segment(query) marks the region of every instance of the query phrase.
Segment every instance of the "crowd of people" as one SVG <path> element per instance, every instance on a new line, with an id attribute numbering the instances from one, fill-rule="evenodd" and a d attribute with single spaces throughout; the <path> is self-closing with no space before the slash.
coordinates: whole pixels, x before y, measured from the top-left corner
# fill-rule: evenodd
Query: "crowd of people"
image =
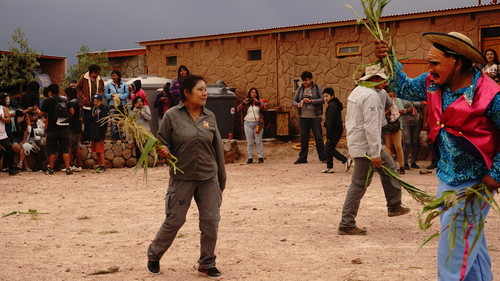
<path id="1" fill-rule="evenodd" d="M 136 114 L 138 122 L 147 127 L 151 116 L 146 94 L 142 88 L 140 80 L 135 80 L 131 85 L 127 85 L 122 79 L 121 71 L 113 70 L 111 74 L 111 82 L 105 85 L 100 75 L 101 68 L 97 65 L 90 65 L 87 72 L 82 75 L 78 81 L 74 80 L 70 82 L 68 87 L 61 92 L 57 84 L 52 84 L 44 88 L 41 96 L 39 82 L 31 82 L 26 86 L 26 91 L 13 106 L 10 96 L 6 93 L 1 93 L 0 98 L 0 159 L 3 159 L 3 170 L 11 175 L 15 175 L 22 171 L 41 171 L 52 175 L 62 167 L 62 171 L 69 175 L 76 171 L 82 171 L 83 159 L 81 145 L 88 145 L 97 156 L 97 165 L 93 172 L 100 173 L 106 171 L 104 152 L 104 145 L 108 132 L 108 123 L 110 123 L 110 139 L 112 144 L 117 142 L 128 143 L 127 138 L 118 127 L 116 122 L 107 122 L 108 116 L 112 117 L 120 112 Z M 174 105 L 168 99 L 171 95 L 167 95 L 167 103 L 162 101 L 167 109 Z M 136 156 L 140 158 L 140 149 L 136 144 Z M 107 104 L 103 103 L 106 98 Z"/>
<path id="2" fill-rule="evenodd" d="M 311 130 L 319 160 L 327 165 L 323 173 L 333 173 L 333 159 L 340 161 L 347 171 L 354 165 L 350 184 L 346 195 L 338 228 L 338 235 L 367 235 L 368 231 L 355 223 L 360 203 L 372 179 L 370 169 L 374 168 L 379 174 L 386 200 L 387 217 L 402 216 L 411 211 L 402 205 L 402 188 L 400 183 L 383 171 L 382 165 L 403 175 L 410 168 L 419 169 L 417 162 L 421 131 L 426 130 L 434 159 L 428 169 L 437 168 L 438 196 L 483 182 L 489 192 L 481 195 L 487 200 L 498 192 L 500 185 L 499 145 L 500 111 L 499 61 L 495 51 L 489 48 L 483 55 L 473 45 L 469 38 L 457 32 L 443 33 L 427 32 L 423 36 L 433 44 L 427 56 L 428 72 L 412 79 L 406 76 L 400 63 L 394 60 L 396 78 L 390 78 L 379 64 L 367 67 L 359 82 L 347 98 L 346 107 L 336 97 L 332 87 L 323 88 L 314 82 L 312 72 L 304 71 L 292 101 L 299 114 L 300 152 L 295 164 L 307 164 Z M 191 74 L 185 65 L 178 67 L 178 76 L 157 95 L 153 105 L 159 110 L 160 125 L 157 138 L 163 145 L 156 149 L 159 155 L 167 158 L 173 155 L 181 159 L 176 166 L 185 173 L 177 173 L 171 168 L 165 207 L 165 219 L 147 251 L 149 273 L 160 274 L 160 259 L 169 248 L 186 219 L 186 215 L 193 197 L 198 207 L 201 245 L 198 274 L 218 279 L 223 275 L 216 267 L 215 245 L 217 241 L 222 195 L 226 184 L 223 145 L 214 114 L 205 107 L 208 97 L 206 84 L 202 77 Z M 104 172 L 104 143 L 108 123 L 101 120 L 124 110 L 131 99 L 130 113 L 137 116 L 136 121 L 147 127 L 152 117 L 147 98 L 138 79 L 128 86 L 123 82 L 119 71 L 112 71 L 112 82 L 105 87 L 97 64 L 93 66 L 60 97 L 58 85 L 52 84 L 44 89 L 45 100 L 39 101 L 37 83 L 30 83 L 18 109 L 11 109 L 9 95 L 0 94 L 0 143 L 4 166 L 10 175 L 16 175 L 17 169 L 27 168 L 25 153 L 48 154 L 47 174 L 54 174 L 56 154 L 61 154 L 65 171 L 68 175 L 81 166 L 81 157 L 78 153 L 79 142 L 90 142 L 91 148 L 98 156 L 97 173 Z M 441 233 L 438 249 L 438 280 L 492 280 L 491 264 L 483 228 L 472 219 L 457 223 L 456 242 L 452 248 L 448 242 L 448 223 L 456 218 L 456 210 L 469 209 L 473 215 L 477 209 L 485 219 L 490 209 L 490 204 L 479 206 L 460 202 L 441 214 Z M 256 88 L 251 88 L 237 109 L 241 114 L 247 145 L 247 165 L 254 162 L 253 143 L 257 143 L 257 163 L 264 163 L 264 149 L 262 140 L 267 103 Z M 342 111 L 346 108 L 345 127 L 349 157 L 335 149 L 343 133 Z M 375 41 L 375 56 L 385 58 L 392 50 L 386 41 Z M 126 141 L 125 137 L 112 123 L 111 142 Z M 325 117 L 326 147 L 323 139 L 323 109 L 326 101 Z M 102 103 L 105 96 L 109 101 L 110 108 Z M 468 243 L 474 239 L 476 245 L 472 250 Z M 15 164 L 16 154 L 20 154 L 19 163 Z M 141 151 L 136 143 L 137 156 Z"/>

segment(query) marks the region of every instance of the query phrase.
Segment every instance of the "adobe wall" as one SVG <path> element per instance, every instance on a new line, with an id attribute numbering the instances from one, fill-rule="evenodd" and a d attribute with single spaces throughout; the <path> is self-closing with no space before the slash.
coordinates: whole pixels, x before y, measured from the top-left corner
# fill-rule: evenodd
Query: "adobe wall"
<path id="1" fill-rule="evenodd" d="M 132 56 L 116 58 L 110 58 L 109 61 L 112 67 L 119 67 L 123 78 L 127 78 L 136 77 L 140 76 L 141 74 L 145 74 L 146 60 L 146 55 L 139 55 L 137 56 Z"/>
<path id="2" fill-rule="evenodd" d="M 237 87 L 238 102 L 244 96 L 250 87 L 257 87 L 261 93 L 261 96 L 269 101 L 270 108 L 280 108 L 290 112 L 291 134 L 298 134 L 297 111 L 291 108 L 291 100 L 293 96 L 292 79 L 298 79 L 303 71 L 307 70 L 312 72 L 317 83 L 324 87 L 332 87 L 341 101 L 346 105 L 346 98 L 355 85 L 352 79 L 353 74 L 361 63 L 367 64 L 374 59 L 372 39 L 365 27 L 350 26 L 284 33 L 195 42 L 147 46 L 149 73 L 170 78 L 176 78 L 177 66 L 166 66 L 166 56 L 177 56 L 178 65 L 186 64 L 192 73 L 203 75 L 209 84 L 222 79 L 230 86 Z M 478 46 L 480 36 L 478 27 L 497 24 L 500 17 L 500 10 L 494 10 L 487 13 L 481 13 L 444 16 L 427 19 L 416 19 L 386 23 L 382 23 L 382 27 L 389 26 L 398 57 L 410 56 L 415 60 L 424 60 L 431 44 L 423 40 L 421 34 L 429 31 L 446 33 L 452 31 L 464 33 L 472 39 L 474 45 Z M 337 43 L 353 43 L 362 41 L 362 56 L 357 56 L 338 58 L 335 53 Z M 262 61 L 247 61 L 247 50 L 262 49 Z M 360 77 L 360 71 L 356 77 Z"/>

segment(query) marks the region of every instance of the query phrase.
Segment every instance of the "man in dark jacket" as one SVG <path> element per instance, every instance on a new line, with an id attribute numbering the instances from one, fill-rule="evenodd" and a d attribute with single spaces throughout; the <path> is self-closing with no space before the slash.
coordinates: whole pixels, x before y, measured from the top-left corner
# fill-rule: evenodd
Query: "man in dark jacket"
<path id="1" fill-rule="evenodd" d="M 341 137 L 343 131 L 343 127 L 341 115 L 341 111 L 343 110 L 343 105 L 335 96 L 334 90 L 331 88 L 324 88 L 323 93 L 325 102 L 328 104 L 326 109 L 325 116 L 325 120 L 324 125 L 326 129 L 326 136 L 327 138 L 325 152 L 327 165 L 326 169 L 321 172 L 326 173 L 333 173 L 333 157 L 345 164 L 347 173 L 352 163 L 352 159 L 349 159 L 338 151 L 335 148 Z"/>
<path id="2" fill-rule="evenodd" d="M 322 110 L 324 101 L 322 95 L 322 88 L 312 81 L 312 73 L 308 71 L 304 71 L 301 75 L 302 84 L 296 92 L 291 104 L 299 110 L 299 122 L 300 132 L 301 148 L 298 159 L 293 163 L 296 164 L 307 163 L 309 140 L 310 133 L 312 129 L 316 145 L 316 148 L 320 161 L 324 162 L 326 158 L 321 126 Z"/>
<path id="3" fill-rule="evenodd" d="M 97 94 L 102 96 L 104 92 L 104 85 L 103 81 L 100 76 L 101 68 L 97 65 L 93 64 L 88 67 L 88 72 L 81 76 L 76 86 L 78 98 L 79 98 L 82 104 L 82 117 L 84 126 L 82 139 L 85 144 L 89 144 L 91 137 L 90 123 L 92 116 L 91 110 L 92 106 L 92 97 Z"/>

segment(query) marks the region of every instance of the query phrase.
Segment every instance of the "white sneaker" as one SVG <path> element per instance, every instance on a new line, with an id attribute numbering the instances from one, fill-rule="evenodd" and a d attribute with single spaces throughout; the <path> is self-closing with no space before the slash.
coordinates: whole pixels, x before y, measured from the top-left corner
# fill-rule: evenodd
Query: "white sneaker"
<path id="1" fill-rule="evenodd" d="M 346 170 L 344 171 L 348 172 L 353 163 L 352 159 L 349 159 L 349 157 L 345 163 Z"/>
<path id="2" fill-rule="evenodd" d="M 76 172 L 81 172 L 82 171 L 82 167 L 79 167 L 71 166 L 71 169 Z"/>
<path id="3" fill-rule="evenodd" d="M 328 168 L 324 170 L 323 169 L 322 173 L 334 173 L 334 170 L 330 168 Z"/>

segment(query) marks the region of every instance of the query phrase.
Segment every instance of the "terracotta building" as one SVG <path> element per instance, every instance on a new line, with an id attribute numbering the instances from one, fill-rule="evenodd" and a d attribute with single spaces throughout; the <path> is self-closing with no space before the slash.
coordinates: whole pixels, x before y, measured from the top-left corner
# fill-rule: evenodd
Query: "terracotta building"
<path id="1" fill-rule="evenodd" d="M 148 72 L 146 56 L 146 48 L 138 48 L 136 49 L 128 49 L 118 50 L 104 51 L 108 57 L 110 65 L 112 70 L 118 70 L 122 73 L 122 77 L 127 78 L 137 77 L 142 74 L 147 74 Z M 94 53 L 100 53 L 99 51 Z"/>
<path id="2" fill-rule="evenodd" d="M 143 41 L 138 43 L 146 48 L 148 70 L 150 74 L 172 78 L 176 76 L 177 67 L 182 64 L 187 65 L 192 73 L 203 75 L 209 84 L 221 79 L 228 85 L 236 88 L 237 100 L 239 102 L 251 87 L 258 87 L 262 97 L 268 100 L 271 109 L 267 123 L 275 127 L 269 135 L 298 135 L 297 112 L 290 104 L 301 73 L 306 70 L 311 71 L 314 76 L 314 81 L 324 87 L 332 87 L 345 105 L 347 96 L 354 87 L 353 75 L 359 79 L 361 72 L 357 71 L 359 64 L 366 64 L 374 60 L 372 38 L 365 28 L 357 24 L 355 20 L 345 20 L 304 25 L 201 36 Z M 447 33 L 454 30 L 466 34 L 481 51 L 493 46 L 500 54 L 500 4 L 478 6 L 388 16 L 381 18 L 381 27 L 390 29 L 397 56 L 402 57 L 411 56 L 403 62 L 406 71 L 411 77 L 426 71 L 426 64 L 424 59 L 430 47 L 429 43 L 422 39 L 421 33 L 430 31 Z"/>

